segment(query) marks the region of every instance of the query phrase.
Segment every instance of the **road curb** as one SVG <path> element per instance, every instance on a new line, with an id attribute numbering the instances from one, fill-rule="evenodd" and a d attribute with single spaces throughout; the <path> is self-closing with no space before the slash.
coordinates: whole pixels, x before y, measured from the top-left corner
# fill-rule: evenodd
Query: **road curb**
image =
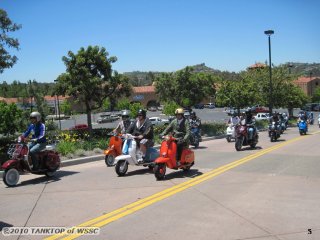
<path id="1" fill-rule="evenodd" d="M 75 165 L 92 162 L 103 160 L 105 159 L 105 155 L 104 154 L 100 154 L 98 155 L 90 156 L 77 158 L 64 160 L 61 161 L 61 166 L 64 167 Z M 224 135 L 219 135 L 221 136 L 203 137 L 202 138 L 202 142 L 209 141 L 217 139 L 221 139 L 227 137 Z M 155 148 L 158 149 L 160 148 L 160 145 L 156 145 Z"/>

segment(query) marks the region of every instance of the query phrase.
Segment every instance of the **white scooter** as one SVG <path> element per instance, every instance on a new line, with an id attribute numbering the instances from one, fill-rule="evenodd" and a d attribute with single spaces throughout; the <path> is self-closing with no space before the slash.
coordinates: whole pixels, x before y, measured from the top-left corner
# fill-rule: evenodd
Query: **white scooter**
<path id="1" fill-rule="evenodd" d="M 226 131 L 226 138 L 228 142 L 231 142 L 232 139 L 235 139 L 235 126 L 233 124 L 229 124 Z"/>
<path id="2" fill-rule="evenodd" d="M 159 156 L 159 152 L 154 148 L 148 148 L 143 162 L 138 162 L 138 159 L 140 159 L 142 155 L 142 153 L 138 147 L 137 148 L 137 143 L 135 139 L 136 137 L 130 134 L 126 134 L 124 135 L 125 139 L 122 149 L 122 155 L 117 156 L 115 159 L 115 170 L 119 177 L 120 176 L 124 176 L 126 173 L 128 169 L 128 165 L 133 165 L 140 166 L 149 167 L 149 169 L 153 169 L 154 165 L 154 160 L 158 158 Z"/>
<path id="3" fill-rule="evenodd" d="M 318 118 L 318 125 L 320 129 L 320 115 Z"/>

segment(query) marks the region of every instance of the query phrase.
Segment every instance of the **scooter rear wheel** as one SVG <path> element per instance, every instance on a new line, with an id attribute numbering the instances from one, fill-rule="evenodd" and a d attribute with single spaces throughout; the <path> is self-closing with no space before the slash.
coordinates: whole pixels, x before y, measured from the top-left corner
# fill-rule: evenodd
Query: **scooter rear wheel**
<path id="1" fill-rule="evenodd" d="M 5 171 L 3 176 L 3 180 L 5 184 L 9 187 L 11 187 L 16 186 L 19 180 L 20 176 L 20 175 L 17 169 L 13 168 L 11 168 L 6 170 Z"/>
<path id="2" fill-rule="evenodd" d="M 108 167 L 114 166 L 114 163 L 115 159 L 114 155 L 110 154 L 111 155 L 106 155 L 105 158 L 105 162 Z"/>
<path id="3" fill-rule="evenodd" d="M 166 170 L 166 165 L 164 164 L 156 164 L 154 168 L 154 173 L 157 180 L 163 180 L 165 176 Z"/>

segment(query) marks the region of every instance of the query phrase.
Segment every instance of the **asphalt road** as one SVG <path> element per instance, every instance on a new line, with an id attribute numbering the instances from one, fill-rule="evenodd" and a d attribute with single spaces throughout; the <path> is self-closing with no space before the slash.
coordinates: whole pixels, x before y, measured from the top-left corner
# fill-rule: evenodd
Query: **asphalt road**
<path id="1" fill-rule="evenodd" d="M 189 173 L 169 170 L 164 181 L 156 181 L 152 172 L 146 168 L 129 166 L 128 174 L 124 177 L 117 177 L 113 167 L 109 168 L 101 161 L 62 168 L 52 180 L 36 175 L 22 175 L 18 187 L 8 189 L 0 180 L 0 226 L 48 226 L 68 227 L 95 224 L 101 229 L 98 236 L 77 236 L 81 239 L 132 240 L 152 239 L 157 240 L 182 239 L 186 240 L 203 239 L 233 240 L 240 239 L 269 240 L 313 240 L 320 239 L 320 151 L 319 147 L 320 133 L 318 126 L 312 126 L 308 136 L 299 136 L 296 128 L 287 130 L 276 143 L 271 143 L 265 132 L 260 132 L 260 140 L 256 149 L 252 150 L 247 148 L 237 153 L 233 143 L 227 143 L 225 138 L 201 143 L 201 147 L 195 151 L 196 162 Z M 17 236 L 5 237 L 0 234 L 0 239 L 41 239 L 45 236 Z M 62 239 L 62 237 L 54 236 L 48 239 Z"/>

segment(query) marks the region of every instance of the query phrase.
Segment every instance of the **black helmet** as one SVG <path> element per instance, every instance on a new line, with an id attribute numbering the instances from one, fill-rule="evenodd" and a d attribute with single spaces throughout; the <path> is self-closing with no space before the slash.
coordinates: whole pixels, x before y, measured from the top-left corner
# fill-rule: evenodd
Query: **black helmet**
<path id="1" fill-rule="evenodd" d="M 141 115 L 145 118 L 146 118 L 146 111 L 143 109 L 139 109 L 137 114 L 138 116 Z"/>
<path id="2" fill-rule="evenodd" d="M 196 117 L 196 113 L 195 112 L 191 112 L 190 116 L 191 114 L 191 117 Z"/>
<path id="3" fill-rule="evenodd" d="M 251 114 L 252 112 L 251 108 L 248 108 L 245 113 L 247 114 Z"/>

